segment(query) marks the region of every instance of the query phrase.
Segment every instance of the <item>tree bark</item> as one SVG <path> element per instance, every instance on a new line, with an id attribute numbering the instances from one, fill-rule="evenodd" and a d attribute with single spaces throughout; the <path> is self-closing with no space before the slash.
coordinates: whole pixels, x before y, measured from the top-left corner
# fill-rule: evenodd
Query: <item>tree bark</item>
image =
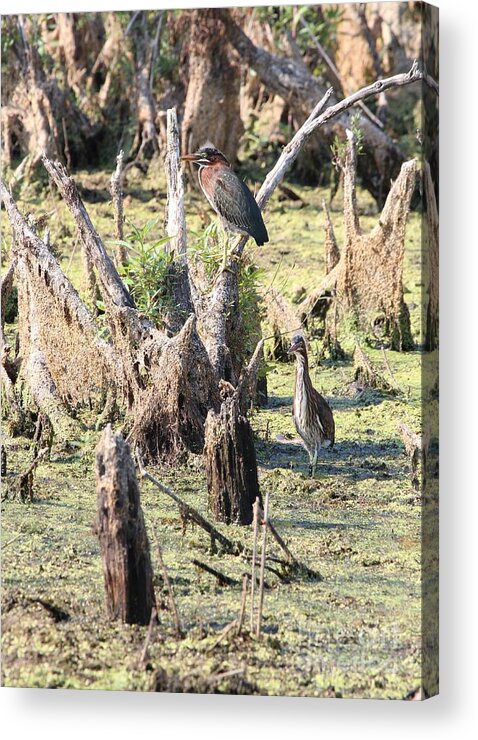
<path id="1" fill-rule="evenodd" d="M 224 27 L 217 16 L 216 9 L 197 9 L 191 12 L 187 50 L 188 81 L 182 126 L 181 144 L 183 152 L 193 152 L 210 140 L 231 162 L 235 162 L 240 138 L 244 130 L 240 114 L 240 67 L 233 60 L 224 37 Z"/>
<path id="2" fill-rule="evenodd" d="M 98 444 L 96 451 L 97 527 L 100 544 L 105 585 L 107 610 L 110 617 L 131 624 L 148 624 L 155 601 L 149 543 L 140 502 L 139 488 L 129 448 L 120 435 L 112 433 L 111 425 L 107 425 Z"/>
<path id="3" fill-rule="evenodd" d="M 123 206 L 123 183 L 124 153 L 121 149 L 116 159 L 116 167 L 110 179 L 110 189 L 114 211 L 114 215 L 116 235 L 116 240 L 121 243 L 124 239 Z M 115 265 L 117 269 L 127 262 L 127 252 L 124 244 L 119 243 L 115 245 L 114 256 Z"/>
<path id="4" fill-rule="evenodd" d="M 292 359 L 288 352 L 292 335 L 290 334 L 296 330 L 300 330 L 301 324 L 301 320 L 298 314 L 281 293 L 271 286 L 263 296 L 263 303 L 265 310 L 265 322 L 268 334 L 271 341 L 268 345 L 268 355 L 274 360 L 282 362 L 288 362 Z"/>
<path id="5" fill-rule="evenodd" d="M 245 525 L 252 523 L 253 505 L 256 497 L 260 495 L 257 474 L 257 464 L 252 430 L 245 416 L 240 413 L 239 400 L 235 394 L 224 399 L 219 412 L 210 411 L 206 421 L 204 450 L 209 497 L 209 505 L 214 519 L 229 524 L 233 523 Z"/>
<path id="6" fill-rule="evenodd" d="M 135 67 L 137 132 L 133 145 L 134 159 L 139 160 L 148 146 L 154 152 L 159 152 L 159 140 L 156 125 L 156 107 L 150 84 L 151 68 L 151 42 L 148 31 L 145 12 L 140 12 L 137 20 L 134 25 L 134 35 Z"/>
<path id="7" fill-rule="evenodd" d="M 195 290 L 191 291 L 191 277 L 189 273 L 187 255 L 187 239 L 184 206 L 184 190 L 179 155 L 179 134 L 176 110 L 171 108 L 167 113 L 167 147 L 165 163 L 168 191 L 165 225 L 166 234 L 171 238 L 166 247 L 167 252 L 171 255 L 170 280 L 173 308 L 169 313 L 168 322 L 172 330 L 178 331 L 193 310 L 191 293 L 195 294 Z"/>

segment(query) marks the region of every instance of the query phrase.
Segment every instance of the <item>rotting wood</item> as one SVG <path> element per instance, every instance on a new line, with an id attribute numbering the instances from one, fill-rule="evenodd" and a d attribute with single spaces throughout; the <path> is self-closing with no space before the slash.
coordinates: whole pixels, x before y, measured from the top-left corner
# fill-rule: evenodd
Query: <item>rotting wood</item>
<path id="1" fill-rule="evenodd" d="M 227 625 L 221 632 L 218 637 L 214 642 L 214 643 L 207 648 L 206 652 L 210 652 L 216 648 L 233 630 L 237 628 L 238 622 L 237 618 Z"/>
<path id="2" fill-rule="evenodd" d="M 146 636 L 140 656 L 138 662 L 140 667 L 143 667 L 146 662 L 152 637 L 154 625 L 158 622 L 158 618 L 156 607 L 152 607 L 151 614 L 149 624 Z"/>
<path id="3" fill-rule="evenodd" d="M 93 315 L 83 302 L 48 247 L 20 213 L 5 185 L 1 182 L 0 189 L 14 237 L 14 248 L 19 273 L 18 290 L 20 356 L 21 360 L 20 375 L 25 379 L 36 404 L 49 389 L 49 395 L 59 395 L 59 399 L 51 408 L 58 418 L 62 403 L 63 416 L 67 415 L 69 404 L 97 403 L 102 400 L 104 391 L 114 385 L 119 396 L 127 402 L 137 384 L 133 371 L 132 346 L 126 348 L 124 332 L 117 331 L 117 340 L 114 344 L 100 338 L 98 326 Z M 41 374 L 30 373 L 31 363 L 35 358 L 33 352 L 37 353 L 35 366 Z M 80 426 L 73 419 L 65 420 L 65 427 Z M 44 379 L 43 390 L 35 387 L 39 377 Z M 118 323 L 122 320 L 121 311 L 128 310 L 116 308 Z M 55 433 L 64 437 L 57 419 Z"/>
<path id="4" fill-rule="evenodd" d="M 193 521 L 210 535 L 212 541 L 217 542 L 221 545 L 225 552 L 235 555 L 239 554 L 243 549 L 242 544 L 234 542 L 225 536 L 206 519 L 195 509 L 188 504 L 173 491 L 152 475 L 144 468 L 140 454 L 137 448 L 136 453 L 136 457 L 141 477 L 151 482 L 178 504 L 181 515 L 184 519 Z"/>
<path id="5" fill-rule="evenodd" d="M 439 335 L 439 219 L 435 188 L 432 177 L 429 163 L 425 161 L 423 165 L 423 174 L 426 218 L 425 225 L 426 230 L 424 242 L 426 246 L 425 251 L 427 269 L 426 270 L 428 299 L 427 304 L 425 337 L 424 346 L 426 351 L 433 351 L 438 347 Z"/>
<path id="6" fill-rule="evenodd" d="M 404 423 L 400 422 L 397 426 L 404 444 L 406 453 L 410 462 L 410 477 L 412 486 L 415 491 L 423 493 L 425 492 L 427 480 L 427 462 L 429 442 L 429 435 L 425 434 L 420 435 L 415 433 Z"/>
<path id="7" fill-rule="evenodd" d="M 131 431 L 131 438 L 149 460 L 176 459 L 187 449 L 199 454 L 203 449 L 205 436 L 205 420 L 210 409 L 218 409 L 220 404 L 217 382 L 204 346 L 197 332 L 195 315 L 191 314 L 175 337 L 164 339 L 160 352 L 148 360 L 149 381 L 144 390 L 138 392 L 133 409 L 133 423 Z"/>
<path id="8" fill-rule="evenodd" d="M 1 322 L 1 329 L 3 329 L 5 322 L 5 318 L 8 301 L 12 291 L 17 258 L 13 256 L 6 270 L 2 270 L 1 281 L 1 296 L 0 300 Z M 2 198 L 3 196 L 3 190 L 2 192 Z"/>
<path id="9" fill-rule="evenodd" d="M 241 543 L 230 539 L 221 532 L 198 511 L 187 503 L 170 488 L 165 485 L 145 469 L 139 450 L 136 448 L 135 454 L 140 476 L 154 484 L 160 490 L 177 503 L 183 521 L 192 521 L 209 534 L 213 547 L 217 543 L 221 546 L 224 552 L 234 556 L 242 557 L 250 561 L 253 552 Z M 271 562 L 278 564 L 286 573 L 304 574 L 309 577 L 321 577 L 316 573 L 295 559 L 291 560 L 288 554 L 287 560 L 275 557 L 271 558 Z M 271 566 L 265 565 L 266 569 L 275 574 L 279 579 L 284 580 L 284 576 Z"/>
<path id="10" fill-rule="evenodd" d="M 265 310 L 265 317 L 264 321 L 271 336 L 272 342 L 268 342 L 267 351 L 267 356 L 275 360 L 285 362 L 290 361 L 290 357 L 288 350 L 290 343 L 290 332 L 295 328 L 301 326 L 301 319 L 298 313 L 277 289 L 270 287 L 263 295 L 262 299 Z"/>
<path id="11" fill-rule="evenodd" d="M 2 497 L 12 499 L 19 498 L 22 503 L 33 501 L 33 474 L 39 464 L 46 458 L 49 453 L 49 448 L 45 447 L 39 451 L 32 461 L 24 471 L 17 474 L 13 480 L 9 481 L 8 487 Z"/>
<path id="12" fill-rule="evenodd" d="M 334 91 L 330 87 L 314 107 L 307 119 L 284 149 L 275 165 L 266 177 L 256 197 L 259 207 L 263 209 L 274 191 L 296 159 L 299 153 L 313 133 L 333 119 L 342 114 L 359 101 L 377 94 L 383 90 L 413 83 L 423 78 L 415 60 L 408 73 L 401 74 L 379 81 L 363 88 L 337 103 L 326 107 Z M 231 372 L 228 344 L 228 333 L 233 325 L 226 319 L 237 298 L 237 288 L 239 261 L 247 241 L 246 236 L 239 240 L 232 250 L 226 269 L 222 272 L 208 301 L 208 309 L 202 321 L 207 335 L 206 346 L 213 366 L 219 378 L 226 378 Z M 331 286 L 336 282 L 339 265 L 327 277 Z M 231 20 L 227 11 L 220 11 L 226 24 Z M 252 45 L 248 38 L 237 28 L 244 38 L 246 45 Z M 396 189 L 391 200 L 397 197 Z"/>
<path id="13" fill-rule="evenodd" d="M 165 248 L 172 258 L 170 269 L 169 279 L 174 309 L 169 312 L 168 322 L 177 330 L 182 326 L 187 316 L 193 311 L 192 296 L 191 283 L 192 279 L 189 273 L 187 255 L 187 238 L 184 205 L 184 189 L 179 156 L 179 129 L 177 119 L 176 109 L 168 109 L 167 114 L 167 145 L 165 163 L 167 186 L 167 197 L 165 230 L 170 239 Z"/>
<path id="14" fill-rule="evenodd" d="M 391 385 L 373 366 L 370 360 L 363 350 L 360 345 L 356 344 L 353 357 L 354 365 L 354 380 L 359 384 L 361 388 L 370 388 L 392 393 L 396 393 L 397 389 L 396 385 Z"/>
<path id="15" fill-rule="evenodd" d="M 50 369 L 51 365 L 46 354 L 54 352 L 54 344 L 49 345 L 45 338 L 45 333 L 47 317 L 43 311 L 39 311 L 35 302 L 39 299 L 32 284 L 33 274 L 28 269 L 23 257 L 18 260 L 19 292 L 20 352 L 22 357 L 21 374 L 30 390 L 31 396 L 38 409 L 48 417 L 52 425 L 56 438 L 62 441 L 69 441 L 78 439 L 83 429 L 82 425 L 68 414 L 67 409 L 62 399 L 62 395 Z M 49 336 L 53 340 L 53 330 Z"/>
<path id="16" fill-rule="evenodd" d="M 392 349 L 399 351 L 407 351 L 414 348 L 408 308 L 404 300 L 402 279 L 406 223 L 416 182 L 417 163 L 414 159 L 404 163 L 398 176 L 391 188 L 377 223 L 370 233 L 362 234 L 356 200 L 355 183 L 356 141 L 352 131 L 348 131 L 345 156 L 338 163 L 344 173 L 344 214 L 345 240 L 338 263 L 327 273 L 314 293 L 310 303 L 328 294 L 334 294 L 339 305 L 341 315 L 348 314 L 359 323 L 362 331 L 376 339 L 387 338 Z M 312 307 L 308 302 L 303 305 Z"/>
<path id="17" fill-rule="evenodd" d="M 252 520 L 252 507 L 256 496 L 260 496 L 255 448 L 252 429 L 247 419 L 241 412 L 238 396 L 234 393 L 225 397 L 217 414 L 214 410 L 209 411 L 206 421 L 204 451 L 208 489 L 209 507 L 215 520 L 227 523 L 250 524 Z"/>
<path id="18" fill-rule="evenodd" d="M 97 271 L 104 297 L 109 299 L 117 307 L 135 308 L 134 302 L 129 292 L 120 278 L 112 260 L 108 254 L 101 239 L 94 227 L 87 211 L 79 195 L 76 184 L 63 165 L 59 161 L 53 162 L 43 153 L 42 160 L 48 173 L 55 184 L 71 213 L 78 229 L 82 242 L 92 261 Z"/>
<path id="19" fill-rule="evenodd" d="M 264 358 L 264 340 L 261 338 L 258 342 L 251 358 L 247 366 L 242 372 L 239 379 L 237 387 L 234 394 L 238 401 L 240 413 L 245 415 L 256 396 L 256 391 L 257 387 L 259 370 Z"/>
<path id="20" fill-rule="evenodd" d="M 389 377 L 392 384 L 396 391 L 400 393 L 402 392 L 401 388 L 398 383 L 393 373 L 388 360 L 384 347 L 382 345 L 381 349 L 381 353 L 388 377 Z"/>
<path id="21" fill-rule="evenodd" d="M 114 435 L 111 425 L 107 425 L 97 445 L 96 454 L 97 521 L 96 528 L 99 539 L 105 584 L 106 604 L 109 616 L 127 623 L 149 624 L 155 601 L 149 543 L 145 527 L 140 501 L 139 489 L 129 448 L 119 433 Z"/>

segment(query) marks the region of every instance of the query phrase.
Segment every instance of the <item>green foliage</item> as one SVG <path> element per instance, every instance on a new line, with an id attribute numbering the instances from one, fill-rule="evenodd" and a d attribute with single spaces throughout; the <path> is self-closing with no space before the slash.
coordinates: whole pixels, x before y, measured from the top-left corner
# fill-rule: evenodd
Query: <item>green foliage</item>
<path id="1" fill-rule="evenodd" d="M 313 45 L 309 30 L 301 25 L 300 19 L 303 18 L 315 38 L 323 45 L 330 48 L 335 45 L 337 26 L 344 12 L 340 6 L 303 6 L 299 7 L 290 5 L 291 6 L 268 6 L 255 9 L 255 15 L 261 22 L 270 24 L 276 41 L 280 47 L 281 36 L 285 33 L 295 28 L 295 41 L 301 52 L 305 54 Z"/>
<path id="2" fill-rule="evenodd" d="M 246 351 L 253 351 L 257 339 L 261 321 L 264 313 L 261 300 L 259 294 L 259 287 L 265 276 L 265 270 L 259 267 L 249 260 L 243 259 L 240 270 L 239 279 L 239 309 L 243 324 Z"/>
<path id="3" fill-rule="evenodd" d="M 126 264 L 120 266 L 118 272 L 127 286 L 139 310 L 154 321 L 158 321 L 171 306 L 171 293 L 168 279 L 171 262 L 171 256 L 164 250 L 164 246 L 169 240 L 168 236 L 157 239 L 152 238 L 152 232 L 160 219 L 156 218 L 147 221 L 143 227 L 138 227 L 126 218 L 126 222 L 131 230 L 125 240 L 109 242 L 113 244 L 123 246 L 127 249 L 128 257 Z"/>
<path id="4" fill-rule="evenodd" d="M 217 272 L 222 261 L 224 249 L 219 240 L 218 225 L 216 221 L 212 221 L 203 231 L 191 231 L 194 237 L 194 241 L 188 251 L 191 258 L 195 261 L 200 261 L 208 278 L 212 279 Z"/>
<path id="5" fill-rule="evenodd" d="M 9 59 L 15 45 L 19 43 L 20 39 L 18 24 L 14 23 L 12 17 L 3 16 L 1 20 L 1 31 L 0 35 L 1 47 L 1 65 L 2 73 L 7 73 Z"/>
<path id="6" fill-rule="evenodd" d="M 360 121 L 360 112 L 356 110 L 351 117 L 350 122 L 350 129 L 354 135 L 355 141 L 355 147 L 357 156 L 363 155 L 365 152 L 363 144 L 363 132 L 359 125 Z M 345 160 L 347 145 L 347 140 L 341 139 L 336 134 L 330 148 L 331 150 L 333 161 L 336 167 L 340 166 Z"/>

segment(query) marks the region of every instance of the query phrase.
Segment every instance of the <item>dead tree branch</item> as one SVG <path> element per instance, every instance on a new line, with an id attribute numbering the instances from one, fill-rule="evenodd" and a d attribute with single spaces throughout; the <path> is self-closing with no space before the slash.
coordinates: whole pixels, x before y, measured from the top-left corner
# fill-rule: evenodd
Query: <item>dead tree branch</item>
<path id="1" fill-rule="evenodd" d="M 104 297 L 109 297 L 114 306 L 134 308 L 134 301 L 118 274 L 116 269 L 91 221 L 79 195 L 75 182 L 60 162 L 53 162 L 43 153 L 42 160 L 44 165 L 50 176 L 57 187 L 72 215 L 79 231 L 81 239 L 98 273 Z"/>
<path id="2" fill-rule="evenodd" d="M 221 545 L 224 551 L 236 555 L 243 551 L 242 545 L 234 542 L 225 536 L 196 510 L 188 504 L 173 491 L 162 483 L 144 468 L 139 450 L 136 450 L 136 458 L 141 477 L 151 482 L 178 504 L 181 515 L 185 520 L 190 520 L 194 522 L 210 535 L 212 541 L 217 542 Z"/>
<path id="3" fill-rule="evenodd" d="M 220 586 L 232 586 L 239 585 L 239 581 L 226 575 L 214 568 L 203 562 L 193 558 L 192 562 L 195 566 L 204 571 L 214 576 L 217 580 Z"/>
<path id="4" fill-rule="evenodd" d="M 323 90 L 318 80 L 291 59 L 278 57 L 254 45 L 238 25 L 234 22 L 228 8 L 217 11 L 225 25 L 229 40 L 245 62 L 251 66 L 268 88 L 284 98 L 297 113 L 300 119 L 310 111 L 311 102 L 323 96 Z M 384 131 L 365 116 L 361 116 L 360 125 L 363 133 L 364 147 L 371 157 L 361 157 L 361 175 L 365 184 L 380 204 L 386 192 L 391 177 L 395 176 L 404 158 L 397 146 Z M 343 130 L 350 127 L 349 115 L 343 115 L 352 106 L 372 95 L 378 95 L 390 88 L 415 82 L 423 77 L 415 61 L 409 73 L 397 75 L 376 82 L 350 95 L 343 100 L 330 106 L 310 127 L 314 131 L 319 131 L 330 144 L 336 133 L 336 128 L 327 125 L 333 118 Z"/>
<path id="5" fill-rule="evenodd" d="M 168 109 L 167 114 L 167 149 L 165 162 L 168 194 L 166 210 L 166 234 L 171 238 L 165 249 L 172 255 L 171 280 L 174 306 L 177 307 L 176 313 L 182 314 L 182 318 L 178 315 L 170 318 L 175 328 L 179 328 L 193 309 L 192 304 L 190 278 L 187 259 L 187 242 L 184 206 L 184 189 L 180 165 L 179 148 L 179 131 L 175 109 Z"/>
<path id="6" fill-rule="evenodd" d="M 110 189 L 114 211 L 114 216 L 116 231 L 116 238 L 118 242 L 122 241 L 124 237 L 123 218 L 123 194 L 122 189 L 124 152 L 121 150 L 118 155 L 116 161 L 116 168 L 111 177 L 110 184 Z M 126 263 L 127 259 L 127 253 L 124 244 L 115 244 L 115 261 L 117 269 L 122 264 Z"/>

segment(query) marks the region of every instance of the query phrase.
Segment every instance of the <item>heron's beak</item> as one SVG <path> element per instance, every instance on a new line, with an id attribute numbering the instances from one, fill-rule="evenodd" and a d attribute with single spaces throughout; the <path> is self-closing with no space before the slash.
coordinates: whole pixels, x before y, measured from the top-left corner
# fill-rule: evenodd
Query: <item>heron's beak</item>
<path id="1" fill-rule="evenodd" d="M 297 344 L 293 343 L 292 342 L 288 350 L 289 355 L 290 353 L 294 353 L 297 349 Z"/>
<path id="2" fill-rule="evenodd" d="M 193 153 L 184 155 L 179 158 L 184 161 L 189 161 L 193 162 L 200 158 L 200 156 L 198 152 L 197 153 Z"/>

